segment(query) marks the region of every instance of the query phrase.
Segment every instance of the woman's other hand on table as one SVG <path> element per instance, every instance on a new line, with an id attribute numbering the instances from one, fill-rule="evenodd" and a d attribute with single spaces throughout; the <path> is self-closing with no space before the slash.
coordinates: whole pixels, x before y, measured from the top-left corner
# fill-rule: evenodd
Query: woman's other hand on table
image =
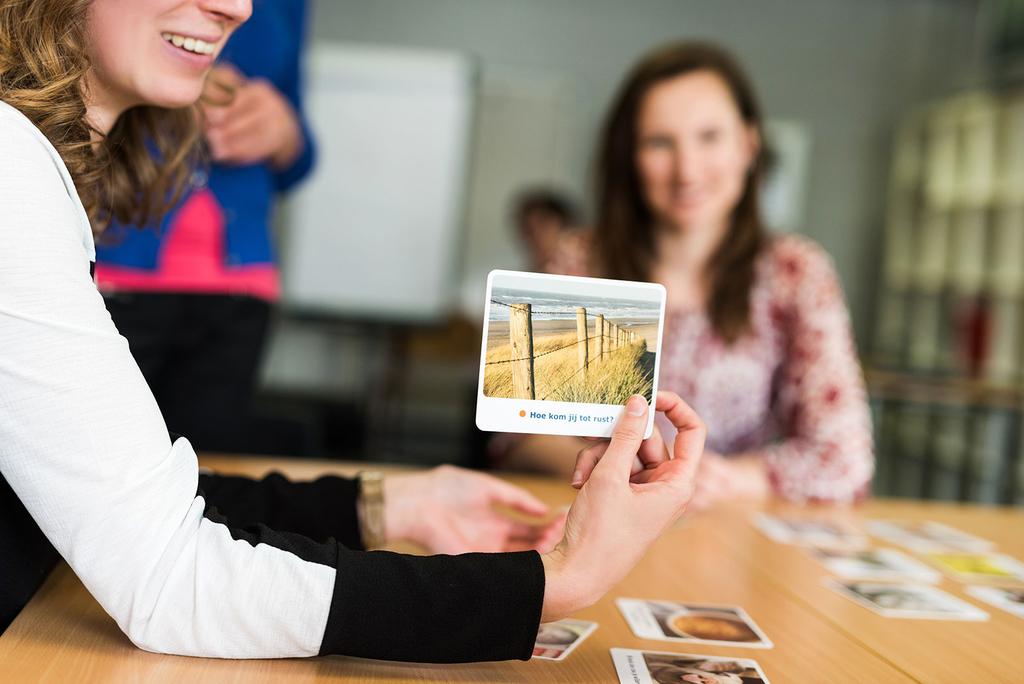
<path id="1" fill-rule="evenodd" d="M 421 473 L 385 477 L 385 538 L 389 541 L 405 540 L 421 545 L 432 553 L 456 554 L 470 552 L 497 552 L 535 549 L 543 553 L 552 549 L 561 537 L 565 521 L 564 512 L 542 525 L 513 519 L 496 508 L 502 506 L 534 518 L 550 515 L 549 507 L 524 489 L 489 475 L 446 465 Z"/>
<path id="2" fill-rule="evenodd" d="M 726 457 L 716 453 L 706 451 L 701 460 L 695 481 L 695 491 L 688 507 L 690 512 L 697 512 L 709 509 L 720 503 L 739 500 L 746 501 L 759 501 L 767 498 L 770 493 L 770 486 L 763 459 L 756 455 L 746 455 Z"/>

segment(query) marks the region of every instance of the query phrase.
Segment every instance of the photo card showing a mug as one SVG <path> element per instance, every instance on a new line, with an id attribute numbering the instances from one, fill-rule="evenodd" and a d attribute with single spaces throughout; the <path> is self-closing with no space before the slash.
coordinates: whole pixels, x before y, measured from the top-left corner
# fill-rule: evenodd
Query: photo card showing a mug
<path id="1" fill-rule="evenodd" d="M 665 288 L 658 284 L 497 270 L 488 275 L 476 417 L 477 427 L 489 431 L 598 437 L 610 436 L 628 398 L 635 393 L 644 396 L 651 407 L 644 438 L 652 434 L 665 306 Z"/>
<path id="2" fill-rule="evenodd" d="M 668 641 L 757 648 L 770 648 L 774 645 L 748 614 L 740 606 L 686 603 L 675 601 L 626 598 L 618 598 L 616 604 L 634 633 L 640 638 Z"/>

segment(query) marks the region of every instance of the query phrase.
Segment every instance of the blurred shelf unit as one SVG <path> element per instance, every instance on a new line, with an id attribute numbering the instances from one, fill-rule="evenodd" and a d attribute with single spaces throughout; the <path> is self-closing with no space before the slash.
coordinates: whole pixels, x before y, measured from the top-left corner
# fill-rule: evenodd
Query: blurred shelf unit
<path id="1" fill-rule="evenodd" d="M 914 490 L 917 495 L 1011 503 L 1022 490 L 1019 429 L 1024 389 L 1024 173 L 1024 91 L 998 94 L 980 91 L 962 94 L 908 115 L 896 133 L 890 180 L 884 261 L 869 376 L 875 411 L 890 412 L 878 416 L 879 458 L 911 461 L 916 457 L 920 468 L 888 483 L 897 490 Z M 996 440 L 979 448 L 995 454 L 998 477 L 1012 479 L 988 493 L 972 489 L 969 476 L 979 468 L 972 440 Z M 941 488 L 935 467 L 953 464 L 956 486 Z M 976 421 L 1001 422 L 1002 428 L 977 428 Z M 919 439 L 913 437 L 916 423 L 925 425 Z M 899 471 L 880 471 L 879 478 L 892 477 Z"/>
<path id="2" fill-rule="evenodd" d="M 1021 435 L 1021 406 L 1024 390 L 1014 385 L 997 385 L 984 381 L 953 378 L 928 378 L 920 374 L 868 370 L 866 374 L 875 428 L 877 461 L 874 491 L 879 495 L 965 501 L 998 504 L 1024 504 L 1024 459 Z"/>

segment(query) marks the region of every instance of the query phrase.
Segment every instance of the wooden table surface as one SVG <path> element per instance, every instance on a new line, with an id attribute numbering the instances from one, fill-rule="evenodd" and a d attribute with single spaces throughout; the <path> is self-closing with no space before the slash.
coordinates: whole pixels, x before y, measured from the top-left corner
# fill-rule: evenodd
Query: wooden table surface
<path id="1" fill-rule="evenodd" d="M 743 657 L 758 660 L 771 682 L 1024 682 L 1024 620 L 965 596 L 959 583 L 945 578 L 939 586 L 983 608 L 991 617 L 985 622 L 931 621 L 883 618 L 824 587 L 827 572 L 802 549 L 770 542 L 749 523 L 755 508 L 736 506 L 683 519 L 661 539 L 637 568 L 602 600 L 576 617 L 598 622 L 600 627 L 563 662 L 538 661 L 453 665 L 399 664 L 339 657 L 286 660 L 231 661 L 150 654 L 133 647 L 65 565 L 61 564 L 0 639 L 0 682 L 219 682 L 312 681 L 616 682 L 609 649 L 617 647 Z M 693 646 L 635 638 L 614 604 L 616 596 L 742 605 L 775 644 L 771 649 Z M 830 517 L 856 523 L 868 518 L 935 519 L 994 541 L 1002 552 L 1024 559 L 1024 510 L 884 500 L 873 500 L 856 508 L 803 508 L 776 503 L 761 508 L 773 513 L 813 517 Z M 299 479 L 330 472 L 350 475 L 362 465 L 255 458 L 205 457 L 202 464 L 222 472 L 258 476 L 275 469 Z M 574 493 L 568 486 L 545 478 L 507 476 L 553 505 L 570 504 Z"/>

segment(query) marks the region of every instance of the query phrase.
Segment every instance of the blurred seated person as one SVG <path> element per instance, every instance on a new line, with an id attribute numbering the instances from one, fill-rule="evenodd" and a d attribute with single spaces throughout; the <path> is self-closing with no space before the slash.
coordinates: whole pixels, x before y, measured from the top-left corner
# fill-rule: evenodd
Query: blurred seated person
<path id="1" fill-rule="evenodd" d="M 154 395 L 171 431 L 188 436 L 203 451 L 309 455 L 315 451 L 310 433 L 302 423 L 277 416 L 257 414 L 253 402 L 273 307 L 281 293 L 271 228 L 275 199 L 298 184 L 314 167 L 314 145 L 300 99 L 300 59 L 305 36 L 307 8 L 305 0 L 257 0 L 251 18 L 233 34 L 207 78 L 201 102 L 203 140 L 210 162 L 195 169 L 186 195 L 161 221 L 143 230 L 114 222 L 97 251 L 96 279 L 116 327 L 129 341 L 130 349 Z"/>
<path id="2" fill-rule="evenodd" d="M 583 275 L 588 271 L 585 259 L 589 249 L 589 232 L 582 227 L 581 214 L 576 204 L 561 192 L 549 188 L 537 187 L 521 193 L 514 203 L 513 215 L 518 237 L 528 253 L 528 271 L 566 275 Z"/>
<path id="3" fill-rule="evenodd" d="M 733 57 L 714 45 L 681 42 L 663 47 L 644 57 L 624 82 L 606 120 L 597 165 L 597 216 L 593 249 L 586 258 L 597 276 L 663 283 L 668 293 L 658 388 L 676 392 L 694 407 L 707 425 L 708 437 L 690 508 L 700 510 L 731 499 L 759 500 L 774 494 L 793 501 L 851 502 L 866 496 L 874 467 L 870 416 L 848 314 L 834 266 L 822 248 L 804 236 L 768 234 L 759 213 L 759 185 L 763 168 L 761 111 L 749 80 Z M 501 435 L 491 443 L 491 462 L 498 467 L 531 469 L 573 476 L 574 457 L 586 442 L 570 437 Z"/>

